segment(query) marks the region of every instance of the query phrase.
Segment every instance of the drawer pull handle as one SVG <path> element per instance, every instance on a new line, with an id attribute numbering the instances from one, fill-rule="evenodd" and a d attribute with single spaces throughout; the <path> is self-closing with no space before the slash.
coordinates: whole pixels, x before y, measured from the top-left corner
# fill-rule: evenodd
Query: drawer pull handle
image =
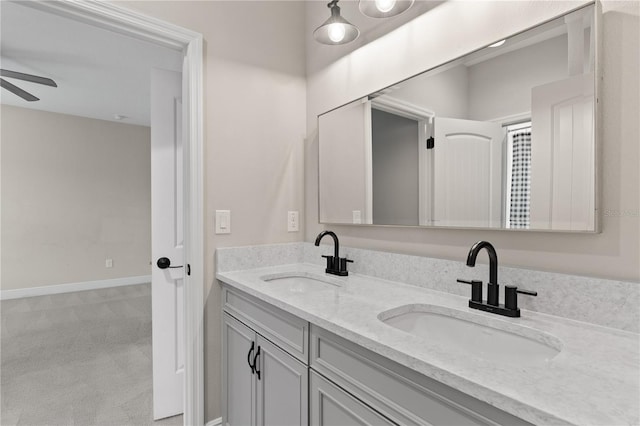
<path id="1" fill-rule="evenodd" d="M 258 379 L 259 381 L 261 377 L 261 373 L 259 369 L 259 365 L 258 365 L 261 347 L 259 345 L 254 358 L 253 365 L 253 366 L 258 377 Z"/>
<path id="2" fill-rule="evenodd" d="M 252 364 L 251 360 L 252 358 L 252 353 L 254 350 L 255 342 L 252 341 L 251 347 L 247 358 L 248 363 L 252 371 L 252 374 L 256 373 L 255 372 L 255 364 Z M 255 359 L 254 357 L 254 361 L 255 363 Z"/>

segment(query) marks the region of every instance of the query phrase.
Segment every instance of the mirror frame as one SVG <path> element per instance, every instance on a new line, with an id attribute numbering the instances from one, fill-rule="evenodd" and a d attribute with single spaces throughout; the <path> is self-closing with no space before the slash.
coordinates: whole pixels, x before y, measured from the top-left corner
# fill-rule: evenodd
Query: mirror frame
<path id="1" fill-rule="evenodd" d="M 338 106 L 316 115 L 316 123 L 319 137 L 320 129 L 319 122 L 321 116 L 336 110 L 371 95 L 407 81 L 413 78 L 432 71 L 440 67 L 445 66 L 487 48 L 491 45 L 505 38 L 514 37 L 582 9 L 594 6 L 594 20 L 593 30 L 595 35 L 594 58 L 594 190 L 594 230 L 539 229 L 472 227 L 421 225 L 369 224 L 358 224 L 342 222 L 334 222 L 322 221 L 321 217 L 320 188 L 321 183 L 320 176 L 320 143 L 318 143 L 318 188 L 317 192 L 318 208 L 318 223 L 325 225 L 370 227 L 423 229 L 489 231 L 524 232 L 587 234 L 601 234 L 601 179 L 600 161 L 601 155 L 601 114 L 600 101 L 601 97 L 600 90 L 602 78 L 602 7 L 601 0 L 593 0 L 587 3 L 573 8 L 563 13 L 530 26 L 520 31 L 516 32 L 429 68 L 398 81 L 358 97 Z"/>

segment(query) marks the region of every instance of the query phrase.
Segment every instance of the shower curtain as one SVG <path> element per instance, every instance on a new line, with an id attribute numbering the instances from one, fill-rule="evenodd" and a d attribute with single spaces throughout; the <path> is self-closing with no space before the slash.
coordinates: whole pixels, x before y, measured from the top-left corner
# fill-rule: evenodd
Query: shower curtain
<path id="1" fill-rule="evenodd" d="M 510 201 L 509 228 L 524 229 L 529 228 L 530 220 L 530 192 L 531 188 L 530 183 L 531 153 L 531 127 L 509 132 L 509 137 L 512 148 L 511 192 Z"/>

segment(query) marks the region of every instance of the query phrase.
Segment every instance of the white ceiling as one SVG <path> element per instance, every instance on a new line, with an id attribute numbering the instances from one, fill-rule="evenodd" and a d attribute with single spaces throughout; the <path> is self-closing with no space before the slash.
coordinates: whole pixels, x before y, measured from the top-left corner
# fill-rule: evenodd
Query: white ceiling
<path id="1" fill-rule="evenodd" d="M 0 1 L 0 54 L 1 68 L 51 78 L 57 83 L 58 87 L 54 88 L 10 78 L 5 79 L 40 98 L 37 102 L 27 102 L 3 88 L 0 92 L 0 102 L 4 104 L 112 121 L 115 114 L 127 116 L 120 122 L 150 126 L 150 70 L 154 67 L 178 71 L 182 68 L 182 53 L 56 15 L 43 12 L 15 2 Z"/>

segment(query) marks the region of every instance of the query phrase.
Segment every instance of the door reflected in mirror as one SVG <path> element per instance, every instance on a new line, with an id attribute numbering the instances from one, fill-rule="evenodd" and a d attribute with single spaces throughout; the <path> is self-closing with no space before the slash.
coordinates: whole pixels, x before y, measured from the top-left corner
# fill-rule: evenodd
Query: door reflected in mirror
<path id="1" fill-rule="evenodd" d="M 319 211 L 321 223 L 424 226 L 470 228 L 579 231 L 595 231 L 595 115 L 596 35 L 594 29 L 595 7 L 590 5 L 506 39 L 499 45 L 484 48 L 328 112 L 319 116 Z"/>

